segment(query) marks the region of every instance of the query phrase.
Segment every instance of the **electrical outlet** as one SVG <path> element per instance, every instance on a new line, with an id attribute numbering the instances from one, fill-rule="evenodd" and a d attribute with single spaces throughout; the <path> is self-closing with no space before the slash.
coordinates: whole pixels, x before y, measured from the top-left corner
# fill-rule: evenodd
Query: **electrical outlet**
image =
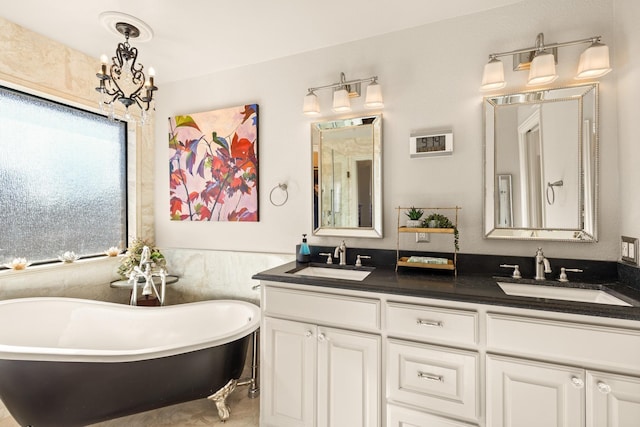
<path id="1" fill-rule="evenodd" d="M 416 233 L 416 242 L 421 243 L 419 242 L 426 243 L 430 242 L 430 234 L 428 233 Z"/>
<path id="2" fill-rule="evenodd" d="M 621 260 L 638 265 L 638 239 L 633 237 L 621 236 Z"/>

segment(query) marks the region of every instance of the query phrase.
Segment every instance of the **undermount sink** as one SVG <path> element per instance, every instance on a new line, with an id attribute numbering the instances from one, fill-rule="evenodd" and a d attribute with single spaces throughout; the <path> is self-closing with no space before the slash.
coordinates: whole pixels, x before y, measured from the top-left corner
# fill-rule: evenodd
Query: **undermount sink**
<path id="1" fill-rule="evenodd" d="M 364 280 L 371 272 L 371 270 L 359 270 L 332 268 L 309 266 L 296 271 L 289 272 L 292 274 L 303 276 L 323 278 L 341 279 L 345 280 L 360 281 Z"/>
<path id="2" fill-rule="evenodd" d="M 501 282 L 497 282 L 501 289 L 508 295 L 561 300 L 623 306 L 633 306 L 602 289 L 580 288 L 575 287 L 540 285 L 517 283 Z"/>

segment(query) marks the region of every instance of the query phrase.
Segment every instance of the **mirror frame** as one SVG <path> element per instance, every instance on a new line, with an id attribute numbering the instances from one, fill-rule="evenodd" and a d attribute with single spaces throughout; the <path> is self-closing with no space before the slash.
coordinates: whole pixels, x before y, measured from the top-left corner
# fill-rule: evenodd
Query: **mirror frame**
<path id="1" fill-rule="evenodd" d="M 312 210 L 311 214 L 312 234 L 316 236 L 331 236 L 350 237 L 383 238 L 382 165 L 382 114 L 370 114 L 344 118 L 332 119 L 311 124 L 311 140 L 312 148 L 311 152 L 312 192 Z M 327 129 L 334 129 L 342 127 L 363 126 L 362 120 L 358 123 L 359 119 L 374 119 L 371 123 L 373 140 L 372 145 L 373 158 L 372 165 L 373 169 L 372 178 L 372 209 L 373 215 L 371 227 L 325 227 L 321 226 L 315 227 L 314 220 L 314 211 L 318 210 L 318 219 L 322 210 L 320 197 L 317 206 L 315 202 L 314 187 L 315 182 L 313 156 L 315 152 L 319 153 L 322 142 L 322 130 Z M 317 183 L 322 182 L 321 171 L 318 167 Z"/>
<path id="2" fill-rule="evenodd" d="M 598 220 L 599 156 L 599 84 L 595 83 L 533 90 L 484 97 L 483 102 L 483 152 L 484 158 L 483 185 L 484 191 L 483 204 L 483 238 L 490 239 L 536 240 L 575 242 L 597 242 Z M 594 154 L 593 169 L 594 176 L 593 185 L 593 206 L 591 231 L 585 228 L 585 190 L 584 180 L 580 178 L 579 197 L 579 209 L 583 214 L 578 213 L 581 228 L 554 229 L 550 228 L 496 227 L 496 191 L 497 186 L 496 161 L 496 137 L 497 109 L 502 105 L 530 105 L 579 99 L 578 123 L 579 121 L 578 137 L 579 149 L 577 153 L 579 177 L 583 176 L 584 171 L 582 150 L 584 114 L 583 107 L 584 97 L 590 93 L 594 94 L 593 107 L 593 150 Z"/>

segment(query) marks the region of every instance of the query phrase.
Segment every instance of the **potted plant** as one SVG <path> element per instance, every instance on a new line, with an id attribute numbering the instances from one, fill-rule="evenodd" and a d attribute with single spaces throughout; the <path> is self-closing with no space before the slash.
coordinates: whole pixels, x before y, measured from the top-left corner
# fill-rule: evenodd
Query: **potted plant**
<path id="1" fill-rule="evenodd" d="M 432 213 L 425 218 L 422 222 L 422 227 L 429 228 L 449 228 L 454 230 L 454 243 L 456 251 L 460 250 L 459 249 L 459 233 L 456 225 L 451 222 L 449 218 L 444 215 L 436 213 Z"/>
<path id="2" fill-rule="evenodd" d="M 153 269 L 166 268 L 166 259 L 159 249 L 155 248 L 152 243 L 140 238 L 136 238 L 131 242 L 131 246 L 127 248 L 127 251 L 124 255 L 118 268 L 118 274 L 124 279 L 128 278 L 134 267 L 139 265 L 144 246 L 148 246 L 150 250 L 150 257 L 153 262 Z"/>
<path id="3" fill-rule="evenodd" d="M 406 226 L 409 228 L 417 228 L 421 227 L 422 223 L 421 218 L 425 212 L 421 209 L 419 209 L 412 207 L 405 213 L 409 218 L 406 222 Z"/>

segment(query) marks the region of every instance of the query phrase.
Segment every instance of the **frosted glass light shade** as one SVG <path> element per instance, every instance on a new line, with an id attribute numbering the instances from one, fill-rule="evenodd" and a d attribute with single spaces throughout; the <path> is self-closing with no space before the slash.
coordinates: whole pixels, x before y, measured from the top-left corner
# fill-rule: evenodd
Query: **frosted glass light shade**
<path id="1" fill-rule="evenodd" d="M 555 66 L 555 59 L 553 54 L 545 52 L 538 52 L 531 63 L 527 86 L 539 85 L 549 83 L 555 81 L 558 77 Z"/>
<path id="2" fill-rule="evenodd" d="M 610 72 L 611 70 L 609 59 L 609 48 L 605 45 L 597 42 L 594 43 L 582 53 L 580 57 L 576 79 L 581 79 L 598 78 Z"/>
<path id="3" fill-rule="evenodd" d="M 384 105 L 381 90 L 381 86 L 375 81 L 368 85 L 366 93 L 364 108 L 380 108 L 384 107 Z"/>
<path id="4" fill-rule="evenodd" d="M 314 92 L 311 92 L 306 95 L 304 99 L 303 110 L 303 114 L 309 116 L 316 116 L 320 114 L 319 102 L 317 96 Z"/>
<path id="5" fill-rule="evenodd" d="M 502 88 L 506 86 L 506 82 L 504 76 L 504 67 L 502 61 L 495 58 L 493 58 L 485 65 L 484 70 L 482 82 L 480 90 L 485 91 L 493 90 Z"/>
<path id="6" fill-rule="evenodd" d="M 333 111 L 338 113 L 351 111 L 351 109 L 348 91 L 343 88 L 334 92 L 333 97 L 333 108 L 332 106 Z"/>

